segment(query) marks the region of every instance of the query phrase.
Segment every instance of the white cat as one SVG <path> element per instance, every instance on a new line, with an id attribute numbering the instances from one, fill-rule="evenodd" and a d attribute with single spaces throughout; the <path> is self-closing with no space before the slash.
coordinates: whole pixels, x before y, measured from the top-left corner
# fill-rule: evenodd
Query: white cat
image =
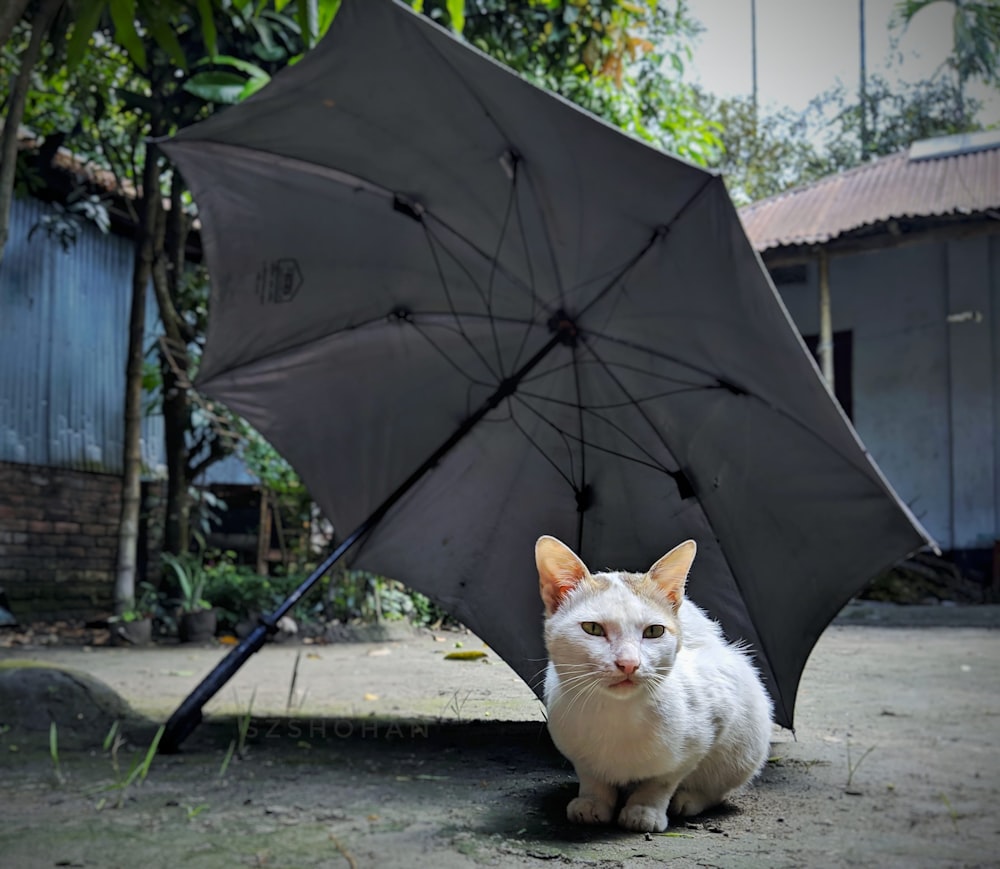
<path id="1" fill-rule="evenodd" d="M 611 572 L 592 574 L 574 552 L 553 537 L 543 536 L 536 543 L 536 559 L 546 616 L 545 637 L 549 658 L 544 690 L 549 730 L 557 747 L 573 764 L 580 782 L 579 795 L 567 805 L 568 819 L 581 823 L 609 823 L 621 788 L 628 794 L 617 823 L 631 830 L 657 832 L 667 829 L 667 811 L 686 816 L 699 814 L 754 778 L 768 758 L 772 704 L 753 665 L 741 648 L 726 641 L 718 624 L 684 596 L 685 582 L 697 549 L 693 539 L 680 544 L 654 564 L 646 574 Z"/>

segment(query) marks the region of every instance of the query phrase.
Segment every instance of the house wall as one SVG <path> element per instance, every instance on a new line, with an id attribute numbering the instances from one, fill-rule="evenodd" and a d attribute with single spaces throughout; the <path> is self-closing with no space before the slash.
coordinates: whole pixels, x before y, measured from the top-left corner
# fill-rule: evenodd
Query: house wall
<path id="1" fill-rule="evenodd" d="M 0 582 L 16 615 L 21 620 L 90 616 L 110 612 L 117 550 L 117 531 L 122 483 L 118 476 L 58 468 L 43 468 L 0 462 Z"/>
<path id="2" fill-rule="evenodd" d="M 101 233 L 91 224 L 80 225 L 77 241 L 65 250 L 41 230 L 32 231 L 43 217 L 54 213 L 52 206 L 30 198 L 17 198 L 12 205 L 10 234 L 0 266 L 0 461 L 121 474 L 124 421 L 124 384 L 134 247 L 130 239 Z M 163 471 L 162 418 L 151 414 L 144 419 L 142 449 L 144 465 L 154 476 Z M 147 346 L 151 346 L 159 330 L 155 304 L 151 293 L 147 303 Z"/>
<path id="3" fill-rule="evenodd" d="M 989 549 L 1000 536 L 998 521 L 1000 449 L 1000 402 L 997 398 L 1000 310 L 1000 235 L 910 245 L 830 258 L 830 279 L 833 328 L 853 330 L 853 416 L 856 429 L 888 480 L 944 550 Z M 815 262 L 809 264 L 806 282 L 777 287 L 802 333 L 818 332 L 818 269 Z M 949 323 L 948 315 L 977 311 L 981 318 Z"/>

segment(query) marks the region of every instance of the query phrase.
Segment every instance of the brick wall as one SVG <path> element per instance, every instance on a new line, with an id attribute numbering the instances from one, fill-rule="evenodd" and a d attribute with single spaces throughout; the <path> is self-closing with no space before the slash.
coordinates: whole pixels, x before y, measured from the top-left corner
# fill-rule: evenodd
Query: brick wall
<path id="1" fill-rule="evenodd" d="M 117 476 L 62 469 L 0 463 L 0 586 L 5 590 L 13 612 L 21 621 L 69 617 L 90 617 L 111 611 L 117 551 L 117 538 L 122 480 Z"/>

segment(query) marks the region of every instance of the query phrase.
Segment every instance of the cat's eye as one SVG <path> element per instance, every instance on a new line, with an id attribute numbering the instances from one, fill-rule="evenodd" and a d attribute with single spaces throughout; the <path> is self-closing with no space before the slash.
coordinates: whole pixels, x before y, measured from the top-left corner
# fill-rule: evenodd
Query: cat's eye
<path id="1" fill-rule="evenodd" d="M 665 631 L 665 625 L 653 624 L 646 627 L 643 632 L 643 638 L 653 639 L 662 637 Z"/>
<path id="2" fill-rule="evenodd" d="M 581 626 L 585 633 L 593 636 L 597 636 L 601 637 L 605 636 L 605 631 L 602 625 L 596 622 L 589 621 L 587 622 L 582 622 Z"/>

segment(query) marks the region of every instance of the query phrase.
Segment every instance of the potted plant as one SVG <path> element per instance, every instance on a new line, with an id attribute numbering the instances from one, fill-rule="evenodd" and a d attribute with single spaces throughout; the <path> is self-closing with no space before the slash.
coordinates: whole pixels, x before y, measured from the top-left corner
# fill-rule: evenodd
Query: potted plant
<path id="1" fill-rule="evenodd" d="M 181 557 L 165 552 L 162 557 L 165 565 L 173 571 L 180 587 L 178 629 L 178 634 L 181 642 L 204 642 L 214 637 L 217 625 L 217 616 L 210 602 L 204 598 L 204 591 L 207 575 L 201 560 L 190 555 Z"/>
<path id="2" fill-rule="evenodd" d="M 152 621 L 158 598 L 156 589 L 149 583 L 144 582 L 140 584 L 140 595 L 133 601 L 133 606 L 112 617 L 108 621 L 112 645 L 121 646 L 144 646 L 152 643 Z"/>

